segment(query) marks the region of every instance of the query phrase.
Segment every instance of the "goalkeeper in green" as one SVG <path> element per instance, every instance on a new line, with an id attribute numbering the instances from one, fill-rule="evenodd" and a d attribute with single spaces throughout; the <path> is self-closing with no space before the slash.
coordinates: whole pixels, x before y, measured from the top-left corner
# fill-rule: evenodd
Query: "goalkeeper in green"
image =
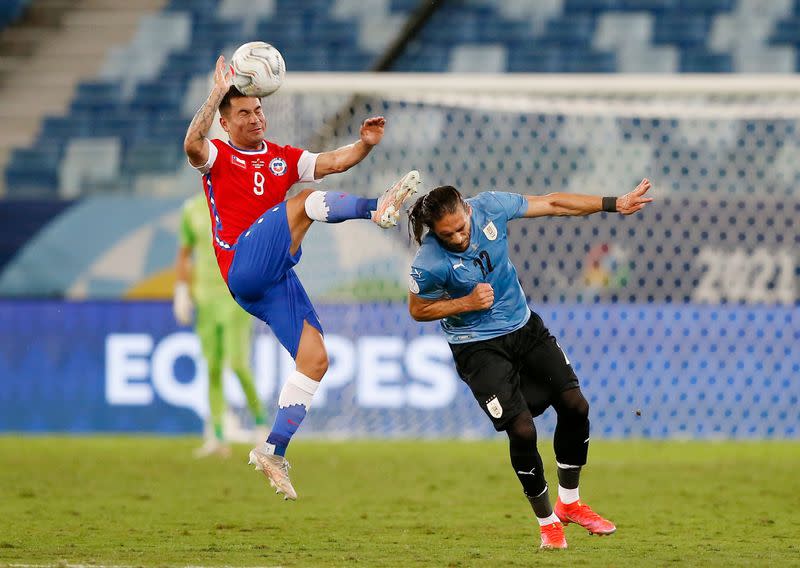
<path id="1" fill-rule="evenodd" d="M 205 196 L 200 194 L 187 200 L 182 209 L 179 233 L 179 247 L 176 263 L 176 281 L 173 304 L 173 311 L 178 323 L 190 326 L 196 308 L 195 331 L 200 341 L 202 352 L 208 367 L 210 417 L 213 435 L 206 430 L 206 441 L 195 452 L 196 458 L 213 455 L 230 456 L 230 448 L 225 442 L 223 427 L 225 404 L 223 389 L 223 371 L 227 363 L 238 378 L 258 430 L 264 426 L 264 412 L 256 392 L 253 375 L 249 365 L 252 330 L 251 316 L 236 303 L 221 276 L 214 253 L 208 207 Z"/>

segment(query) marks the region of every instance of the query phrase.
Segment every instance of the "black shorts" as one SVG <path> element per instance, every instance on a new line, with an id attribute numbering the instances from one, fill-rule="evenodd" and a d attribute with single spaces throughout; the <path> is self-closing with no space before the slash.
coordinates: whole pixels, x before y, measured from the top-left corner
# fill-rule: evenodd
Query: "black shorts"
<path id="1" fill-rule="evenodd" d="M 509 422 L 527 408 L 534 417 L 544 412 L 562 392 L 579 386 L 579 381 L 565 355 L 538 315 L 533 312 L 527 324 L 516 331 L 493 339 L 459 344 L 450 344 L 458 373 L 471 389 L 480 406 L 492 421 L 496 430 L 504 430 Z"/>

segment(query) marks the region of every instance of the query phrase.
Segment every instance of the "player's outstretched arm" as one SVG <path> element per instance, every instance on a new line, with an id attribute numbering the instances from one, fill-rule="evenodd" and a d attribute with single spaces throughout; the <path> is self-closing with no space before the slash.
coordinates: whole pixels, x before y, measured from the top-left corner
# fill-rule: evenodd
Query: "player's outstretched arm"
<path id="1" fill-rule="evenodd" d="M 214 78 L 214 85 L 209 96 L 197 112 L 189 126 L 184 142 L 184 150 L 191 164 L 200 167 L 208 161 L 209 153 L 206 136 L 212 125 L 215 114 L 223 98 L 230 88 L 231 84 L 232 72 L 221 54 L 216 63 Z"/>
<path id="2" fill-rule="evenodd" d="M 378 144 L 382 138 L 386 121 L 384 117 L 379 116 L 366 119 L 360 129 L 360 138 L 357 142 L 339 148 L 333 151 L 320 153 L 317 158 L 314 175 L 315 179 L 320 179 L 332 173 L 340 173 L 348 170 L 360 162 L 367 156 L 374 146 Z"/>
<path id="3" fill-rule="evenodd" d="M 462 313 L 487 309 L 493 305 L 494 299 L 493 289 L 489 283 L 478 283 L 468 296 L 455 299 L 439 299 L 433 300 L 425 299 L 413 293 L 409 293 L 409 313 L 415 321 L 433 321 Z"/>
<path id="4" fill-rule="evenodd" d="M 555 193 L 539 196 L 525 196 L 528 203 L 525 218 L 548 216 L 583 216 L 602 211 L 618 212 L 624 215 L 629 215 L 642 209 L 652 198 L 644 196 L 651 187 L 649 179 L 643 179 L 635 189 L 624 195 L 616 198 L 567 193 Z"/>

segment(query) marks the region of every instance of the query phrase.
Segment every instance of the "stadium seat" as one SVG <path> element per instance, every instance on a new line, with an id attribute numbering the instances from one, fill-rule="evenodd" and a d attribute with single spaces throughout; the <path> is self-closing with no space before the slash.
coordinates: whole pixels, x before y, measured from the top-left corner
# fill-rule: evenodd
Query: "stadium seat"
<path id="1" fill-rule="evenodd" d="M 679 0 L 618 0 L 617 9 L 624 11 L 637 11 L 635 12 L 647 11 L 660 14 L 663 13 L 676 10 L 679 4 Z"/>
<path id="2" fill-rule="evenodd" d="M 733 71 L 732 59 L 729 54 L 720 54 L 709 52 L 703 49 L 692 49 L 681 52 L 680 69 L 681 72 L 690 73 L 729 73 Z"/>
<path id="3" fill-rule="evenodd" d="M 775 45 L 787 44 L 800 45 L 800 16 L 793 16 L 793 17 L 779 21 L 774 31 L 769 40 L 770 44 Z"/>
<path id="4" fill-rule="evenodd" d="M 702 14 L 695 14 L 687 15 L 680 13 L 673 13 L 663 15 L 654 20 L 653 41 L 655 45 L 670 44 L 685 47 L 701 46 L 705 44 L 710 31 L 710 20 Z"/>
<path id="5" fill-rule="evenodd" d="M 421 72 L 470 71 L 554 73 L 673 72 L 727 73 L 739 70 L 785 73 L 796 69 L 800 42 L 800 0 L 778 2 L 721 0 L 493 0 L 466 0 L 458 3 L 442 3 L 393 64 L 392 70 Z M 111 52 L 99 78 L 78 85 L 66 116 L 45 118 L 36 142 L 54 141 L 66 146 L 72 138 L 118 138 L 123 152 L 136 147 L 136 157 L 123 162 L 124 175 L 139 175 L 151 159 L 156 169 L 163 172 L 167 161 L 174 158 L 174 168 L 181 168 L 182 158 L 170 151 L 157 156 L 145 148 L 147 143 L 179 144 L 189 118 L 208 93 L 208 80 L 218 53 L 229 55 L 242 41 L 260 37 L 281 49 L 289 71 L 367 71 L 419 4 L 419 0 L 170 0 L 161 12 L 144 17 L 131 43 Z M 19 10 L 29 0 L 7 0 L 0 9 L 0 25 Z M 12 177 L 31 170 L 29 158 L 14 155 L 11 162 Z M 737 47 L 740 36 L 750 34 L 746 49 Z"/>
<path id="6" fill-rule="evenodd" d="M 507 54 L 505 46 L 501 45 L 474 45 L 462 44 L 452 49 L 449 71 L 461 73 L 466 72 L 498 73 L 505 71 Z"/>
<path id="7" fill-rule="evenodd" d="M 84 193 L 111 188 L 117 186 L 120 162 L 121 144 L 119 139 L 115 137 L 103 138 L 72 139 L 68 145 L 59 172 L 59 194 L 63 197 L 74 197 Z"/>
<path id="8" fill-rule="evenodd" d="M 13 23 L 21 17 L 25 8 L 30 1 L 31 0 L 4 0 L 0 8 L 0 30 Z"/>
<path id="9" fill-rule="evenodd" d="M 30 149 L 15 149 L 12 153 L 10 163 L 6 170 L 6 182 L 10 196 L 55 196 L 58 185 L 58 165 L 60 158 L 61 147 L 55 144 Z"/>

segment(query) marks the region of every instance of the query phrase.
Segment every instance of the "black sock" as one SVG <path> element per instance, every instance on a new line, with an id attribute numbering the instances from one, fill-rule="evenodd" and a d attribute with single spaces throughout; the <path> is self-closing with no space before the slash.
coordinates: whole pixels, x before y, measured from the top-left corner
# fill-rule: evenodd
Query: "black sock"
<path id="1" fill-rule="evenodd" d="M 576 467 L 566 468 L 558 467 L 557 469 L 559 484 L 562 487 L 566 489 L 574 489 L 578 488 L 580 475 L 581 471 L 581 467 Z"/>
<path id="2" fill-rule="evenodd" d="M 545 518 L 550 516 L 553 512 L 552 506 L 549 497 L 548 488 L 546 487 L 538 496 L 532 496 L 526 495 L 531 506 L 537 518 Z"/>

